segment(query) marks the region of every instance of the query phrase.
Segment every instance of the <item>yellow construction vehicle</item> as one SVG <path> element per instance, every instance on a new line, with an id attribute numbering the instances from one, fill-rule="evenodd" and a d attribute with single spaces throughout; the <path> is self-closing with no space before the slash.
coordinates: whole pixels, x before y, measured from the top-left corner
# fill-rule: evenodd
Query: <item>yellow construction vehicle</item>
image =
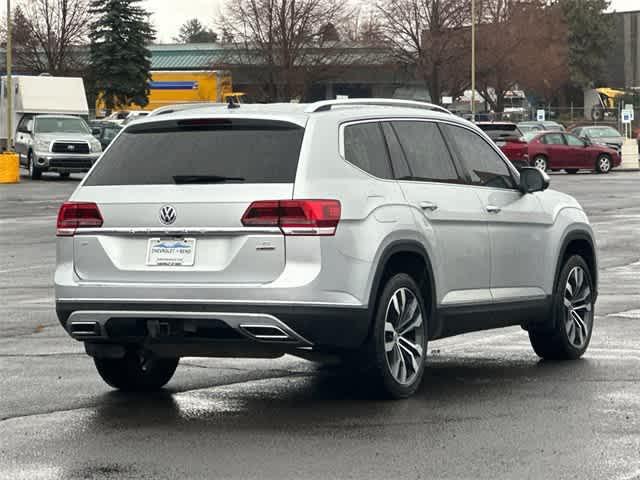
<path id="1" fill-rule="evenodd" d="M 605 87 L 604 87 L 594 89 L 597 93 L 599 102 L 592 107 L 591 112 L 591 119 L 594 121 L 602 121 L 606 119 L 616 120 L 618 113 L 618 100 L 626 95 L 626 91 Z"/>

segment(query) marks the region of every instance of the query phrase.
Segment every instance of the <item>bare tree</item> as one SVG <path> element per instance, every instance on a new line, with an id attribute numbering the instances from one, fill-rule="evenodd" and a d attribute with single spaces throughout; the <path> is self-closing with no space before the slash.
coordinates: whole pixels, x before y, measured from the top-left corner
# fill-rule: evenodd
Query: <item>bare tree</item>
<path id="1" fill-rule="evenodd" d="M 90 16 L 86 0 L 24 0 L 19 3 L 14 12 L 13 26 L 14 30 L 14 54 L 17 70 L 36 74 L 45 72 L 54 75 L 64 75 L 81 71 L 82 65 L 76 47 L 86 42 Z"/>
<path id="2" fill-rule="evenodd" d="M 233 41 L 226 64 L 255 66 L 256 75 L 261 77 L 264 98 L 273 101 L 284 101 L 303 96 L 309 84 L 318 79 L 338 62 L 339 51 L 335 25 L 341 25 L 347 12 L 344 3 L 337 0 L 228 0 L 219 21 L 220 26 Z"/>
<path id="3" fill-rule="evenodd" d="M 567 28 L 562 15 L 557 6 L 551 6 L 542 0 L 486 0 L 480 4 L 479 17 L 482 23 L 478 27 L 477 41 L 478 49 L 477 73 L 478 77 L 478 89 L 493 110 L 497 112 L 504 111 L 506 93 L 518 86 L 532 90 L 548 98 L 568 80 L 567 57 Z"/>
<path id="4" fill-rule="evenodd" d="M 360 8 L 351 15 L 350 15 L 344 23 L 342 29 L 344 38 L 351 42 L 362 44 L 366 46 L 380 46 L 384 44 L 384 37 L 382 25 L 380 18 L 375 10 Z"/>
<path id="5" fill-rule="evenodd" d="M 446 91 L 453 95 L 461 92 L 468 82 L 469 74 L 467 46 L 471 36 L 465 33 L 465 27 L 469 25 L 470 11 L 468 0 L 383 0 L 377 6 L 377 10 L 381 14 L 383 23 L 382 30 L 385 40 L 399 62 L 413 67 L 419 76 L 424 79 L 434 102 L 440 102 L 442 93 Z"/>

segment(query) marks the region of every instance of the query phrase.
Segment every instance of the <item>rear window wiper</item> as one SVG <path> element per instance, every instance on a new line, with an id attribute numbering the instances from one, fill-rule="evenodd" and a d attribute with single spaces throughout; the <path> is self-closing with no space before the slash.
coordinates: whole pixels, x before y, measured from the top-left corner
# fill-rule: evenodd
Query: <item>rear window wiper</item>
<path id="1" fill-rule="evenodd" d="M 172 177 L 176 184 L 208 183 L 240 182 L 244 182 L 246 178 L 240 177 L 231 177 L 215 175 L 177 175 Z"/>

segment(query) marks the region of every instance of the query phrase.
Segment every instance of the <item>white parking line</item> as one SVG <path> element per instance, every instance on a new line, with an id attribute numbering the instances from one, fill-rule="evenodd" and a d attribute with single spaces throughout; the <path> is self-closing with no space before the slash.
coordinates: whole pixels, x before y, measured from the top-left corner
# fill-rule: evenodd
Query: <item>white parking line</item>
<path id="1" fill-rule="evenodd" d="M 30 266 L 19 268 L 14 268 L 10 269 L 0 270 L 0 274 L 10 273 L 21 272 L 19 271 L 30 270 L 43 269 L 47 269 L 51 267 L 50 265 L 33 265 L 35 266 Z"/>

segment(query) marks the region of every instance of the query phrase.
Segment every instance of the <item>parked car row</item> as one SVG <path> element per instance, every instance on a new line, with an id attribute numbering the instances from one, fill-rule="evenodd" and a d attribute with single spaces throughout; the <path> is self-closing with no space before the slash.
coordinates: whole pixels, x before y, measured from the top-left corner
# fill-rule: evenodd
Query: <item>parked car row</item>
<path id="1" fill-rule="evenodd" d="M 582 169 L 605 173 L 621 164 L 621 150 L 624 139 L 614 128 L 605 125 L 576 127 L 567 133 L 563 126 L 555 122 L 522 122 L 517 124 L 508 122 L 479 122 L 477 123 L 516 166 L 534 166 L 542 170 L 564 170 L 568 173 L 576 173 Z"/>

